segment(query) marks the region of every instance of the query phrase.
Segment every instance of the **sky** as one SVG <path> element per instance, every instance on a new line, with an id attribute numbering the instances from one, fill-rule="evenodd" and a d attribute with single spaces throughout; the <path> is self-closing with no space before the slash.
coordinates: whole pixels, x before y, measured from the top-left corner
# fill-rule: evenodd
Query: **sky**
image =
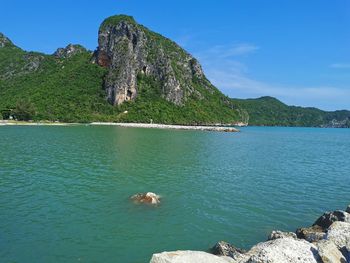
<path id="1" fill-rule="evenodd" d="M 51 54 L 59 47 L 63 47 L 70 43 L 80 44 L 93 51 L 97 45 L 97 36 L 99 25 L 108 15 L 125 14 L 133 16 L 137 22 L 175 41 L 198 59 L 202 65 L 207 78 L 226 95 L 236 98 L 254 98 L 264 96 L 273 96 L 290 105 L 317 107 L 325 110 L 350 109 L 350 0 L 211 0 L 171 0 L 101 0 L 97 1 L 69 0 L 21 0 L 3 1 L 1 2 L 0 31 L 10 38 L 17 46 L 29 51 L 37 51 Z"/>

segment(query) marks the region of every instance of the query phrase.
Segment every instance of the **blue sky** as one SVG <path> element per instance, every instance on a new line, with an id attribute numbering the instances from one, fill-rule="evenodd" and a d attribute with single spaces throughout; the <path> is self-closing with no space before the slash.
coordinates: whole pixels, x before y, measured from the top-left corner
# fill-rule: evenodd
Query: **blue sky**
<path id="1" fill-rule="evenodd" d="M 325 110 L 350 109 L 350 1 L 346 0 L 225 0 L 207 1 L 123 0 L 116 1 L 104 0 L 96 1 L 68 0 L 54 1 L 34 0 L 28 1 L 13 0 L 1 2 L 0 30 L 16 44 L 26 50 L 53 53 L 56 48 L 65 46 L 69 43 L 79 43 L 92 50 L 96 48 L 98 27 L 104 18 L 116 14 L 130 14 L 141 24 L 174 40 L 200 60 L 208 78 L 227 96 L 240 98 L 252 98 L 267 95 L 276 97 L 288 104 L 318 107 Z"/>

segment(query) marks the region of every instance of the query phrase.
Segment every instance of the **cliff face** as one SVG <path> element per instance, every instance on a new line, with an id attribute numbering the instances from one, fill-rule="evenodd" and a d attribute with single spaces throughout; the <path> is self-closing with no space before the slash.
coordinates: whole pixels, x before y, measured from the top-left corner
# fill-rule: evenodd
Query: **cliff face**
<path id="1" fill-rule="evenodd" d="M 119 105 L 125 101 L 134 100 L 138 94 L 138 77 L 142 75 L 146 76 L 160 83 L 161 96 L 168 101 L 178 105 L 183 105 L 189 95 L 195 92 L 200 99 L 201 95 L 195 88 L 194 82 L 199 82 L 201 86 L 209 90 L 214 89 L 210 83 L 206 79 L 198 62 L 194 58 L 175 43 L 168 39 L 147 29 L 143 26 L 136 23 L 132 17 L 124 16 L 115 16 L 106 19 L 100 27 L 98 38 L 98 48 L 95 53 L 94 58 L 94 62 L 109 69 L 105 78 L 104 85 L 107 94 L 107 98 L 110 103 L 114 105 Z"/>

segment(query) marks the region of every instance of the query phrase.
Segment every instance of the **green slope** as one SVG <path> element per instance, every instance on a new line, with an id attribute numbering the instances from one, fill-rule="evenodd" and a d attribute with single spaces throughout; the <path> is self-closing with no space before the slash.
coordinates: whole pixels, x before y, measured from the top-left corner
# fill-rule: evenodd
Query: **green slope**
<path id="1" fill-rule="evenodd" d="M 314 108 L 308 108 L 292 106 L 289 106 L 272 97 L 262 97 L 257 99 L 232 99 L 233 103 L 238 105 L 247 110 L 249 114 L 249 125 L 266 126 L 290 126 L 313 127 L 350 127 L 350 111 L 339 111 L 329 112 Z"/>

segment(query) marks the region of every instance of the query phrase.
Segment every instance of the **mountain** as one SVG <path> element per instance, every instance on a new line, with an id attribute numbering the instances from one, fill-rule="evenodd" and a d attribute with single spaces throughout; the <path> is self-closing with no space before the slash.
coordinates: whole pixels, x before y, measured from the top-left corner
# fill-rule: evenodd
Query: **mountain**
<path id="1" fill-rule="evenodd" d="M 98 48 L 92 52 L 79 45 L 69 45 L 65 48 L 60 48 L 51 55 L 34 52 L 27 52 L 16 46 L 4 35 L 0 34 L 0 112 L 3 118 L 7 118 L 11 115 L 19 119 L 28 119 L 73 122 L 107 121 L 128 122 L 151 122 L 181 124 L 211 124 L 220 123 L 231 124 L 240 121 L 244 111 L 234 104 L 207 80 L 198 61 L 175 43 L 139 24 L 130 16 L 120 15 L 107 18 L 100 26 L 98 34 Z"/>
<path id="2" fill-rule="evenodd" d="M 323 111 L 317 108 L 289 106 L 272 97 L 263 97 L 255 99 L 232 99 L 232 102 L 240 107 L 246 109 L 249 115 L 249 125 L 266 126 L 290 126 L 313 127 L 327 127 L 346 128 L 350 127 L 350 111 L 343 110 L 341 111 Z"/>
<path id="3" fill-rule="evenodd" d="M 305 108 L 286 105 L 273 97 L 264 97 L 256 99 L 231 99 L 224 95 L 215 87 L 206 78 L 198 61 L 174 42 L 158 34 L 139 24 L 131 16 L 119 15 L 106 18 L 100 26 L 98 34 L 98 48 L 94 51 L 89 51 L 82 46 L 69 44 L 66 48 L 59 48 L 51 55 L 35 52 L 27 52 L 14 45 L 10 39 L 0 33 L 0 118 L 7 118 L 43 120 L 70 122 L 110 121 L 117 122 L 151 122 L 170 124 L 183 124 L 196 125 L 249 123 L 249 125 L 280 126 L 345 127 L 350 127 L 350 111 L 327 112 L 314 108 Z"/>

